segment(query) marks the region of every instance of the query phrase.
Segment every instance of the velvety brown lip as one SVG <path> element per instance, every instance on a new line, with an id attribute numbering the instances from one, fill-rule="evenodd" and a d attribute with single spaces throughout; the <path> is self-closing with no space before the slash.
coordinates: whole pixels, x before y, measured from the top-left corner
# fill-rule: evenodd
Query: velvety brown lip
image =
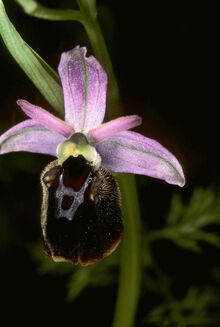
<path id="1" fill-rule="evenodd" d="M 66 160 L 62 166 L 57 165 L 56 161 L 48 166 L 43 173 L 41 179 L 44 194 L 43 198 L 42 215 L 42 228 L 44 239 L 44 250 L 47 255 L 52 257 L 56 261 L 64 261 L 85 266 L 93 263 L 104 258 L 109 255 L 116 249 L 120 242 L 123 232 L 123 224 L 121 214 L 119 189 L 115 180 L 111 173 L 102 167 L 95 171 L 82 156 L 76 158 L 71 157 Z M 74 212 L 72 209 L 75 199 L 71 194 L 75 191 L 76 198 L 83 188 L 83 200 Z M 77 193 L 74 189 L 75 182 L 78 178 L 77 184 L 82 186 Z M 62 209 L 60 212 L 58 203 L 62 203 Z M 62 185 L 61 192 L 56 192 Z M 67 183 L 61 185 L 62 180 Z M 61 199 L 56 198 L 58 193 Z"/>

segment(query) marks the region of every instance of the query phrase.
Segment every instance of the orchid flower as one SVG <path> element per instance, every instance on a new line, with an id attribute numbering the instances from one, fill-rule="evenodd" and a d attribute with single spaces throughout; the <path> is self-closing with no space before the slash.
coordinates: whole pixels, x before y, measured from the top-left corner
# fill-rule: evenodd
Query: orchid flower
<path id="1" fill-rule="evenodd" d="M 98 171 L 100 167 L 114 173 L 120 172 L 146 175 L 163 180 L 168 183 L 183 186 L 185 181 L 182 168 L 175 156 L 159 143 L 138 133 L 128 130 L 141 124 L 141 118 L 136 115 L 124 116 L 103 124 L 105 114 L 107 82 L 107 75 L 98 61 L 92 56 L 86 58 L 86 48 L 77 46 L 72 50 L 62 54 L 58 69 L 63 89 L 65 112 L 65 121 L 64 121 L 45 110 L 24 100 L 18 100 L 17 103 L 30 119 L 23 121 L 10 129 L 0 136 L 0 154 L 4 154 L 9 152 L 22 151 L 48 154 L 58 158 L 55 165 L 49 166 L 42 178 L 48 175 L 46 181 L 50 180 L 48 173 L 58 166 L 64 165 L 70 157 L 74 158 L 83 157 L 90 165 L 94 171 Z M 81 253 L 79 261 L 83 264 L 87 264 L 88 260 Z M 64 255 L 51 255 L 58 260 Z M 91 262 L 96 260 L 90 255 Z M 60 195 L 64 190 L 59 188 Z M 46 252 L 52 252 L 51 248 Z"/>
<path id="2" fill-rule="evenodd" d="M 65 106 L 65 121 L 62 120 L 47 112 L 47 111 L 24 100 L 18 100 L 18 104 L 22 109 L 31 119 L 23 121 L 10 129 L 0 136 L 0 154 L 17 151 L 22 151 L 48 154 L 57 157 L 57 150 L 62 143 L 75 133 L 83 133 L 86 137 L 89 143 L 96 153 L 100 155 L 102 167 L 103 166 L 112 172 L 121 172 L 146 175 L 164 180 L 169 183 L 176 184 L 180 186 L 184 186 L 184 175 L 181 166 L 176 158 L 169 151 L 156 141 L 138 134 L 137 132 L 126 131 L 141 124 L 141 118 L 135 115 L 128 116 L 119 118 L 106 123 L 102 124 L 105 113 L 107 81 L 107 77 L 105 72 L 97 60 L 92 56 L 86 58 L 86 48 L 81 48 L 77 46 L 72 50 L 62 54 L 58 70 L 60 76 L 63 89 Z"/>

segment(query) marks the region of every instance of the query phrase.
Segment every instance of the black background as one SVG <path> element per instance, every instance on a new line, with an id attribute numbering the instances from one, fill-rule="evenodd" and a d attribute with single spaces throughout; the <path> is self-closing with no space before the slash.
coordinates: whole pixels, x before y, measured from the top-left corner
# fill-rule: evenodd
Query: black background
<path id="1" fill-rule="evenodd" d="M 216 96 L 218 74 L 217 76 L 216 31 L 215 8 L 198 6 L 181 2 L 172 5 L 139 1 L 134 2 L 105 0 L 98 2 L 100 21 L 110 52 L 118 81 L 126 114 L 140 114 L 143 118 L 143 125 L 135 130 L 156 139 L 174 153 L 183 166 L 187 182 L 183 189 L 143 177 L 138 177 L 143 220 L 152 228 L 163 226 L 165 214 L 169 208 L 172 192 L 180 192 L 185 199 L 189 198 L 194 188 L 218 185 L 220 181 L 219 162 L 219 103 Z M 117 289 L 116 285 L 105 289 L 88 289 L 78 300 L 71 304 L 64 301 L 66 291 L 64 277 L 39 276 L 27 249 L 29 244 L 39 239 L 41 231 L 39 222 L 41 195 L 39 176 L 41 171 L 52 158 L 33 154 L 14 153 L 2 156 L 0 166 L 1 203 L 0 207 L 5 220 L 0 226 L 2 230 L 1 265 L 1 296 L 7 307 L 16 314 L 18 322 L 24 322 L 28 314 L 32 314 L 32 319 L 43 321 L 48 316 L 51 322 L 70 323 L 82 326 L 89 322 L 101 326 L 110 326 L 113 312 Z M 78 44 L 87 46 L 91 50 L 83 28 L 76 22 L 48 22 L 26 16 L 14 1 L 4 1 L 9 17 L 23 38 L 51 65 L 56 69 L 61 52 L 72 48 Z M 24 98 L 47 109 L 52 110 L 12 58 L 0 39 L 0 56 L 1 88 L 0 97 L 1 133 L 18 122 L 26 117 L 16 105 L 17 98 Z M 202 287 L 208 280 L 207 266 L 218 264 L 219 251 L 205 247 L 203 256 L 198 257 L 164 242 L 155 246 L 154 253 L 163 270 L 175 277 L 177 293 L 184 293 L 186 285 L 197 284 Z M 147 309 L 148 301 L 142 300 L 138 311 L 137 326 L 141 325 L 141 317 Z M 40 3 L 56 8 L 60 6 L 61 1 L 47 0 Z M 73 1 L 62 1 L 62 7 L 71 8 Z"/>

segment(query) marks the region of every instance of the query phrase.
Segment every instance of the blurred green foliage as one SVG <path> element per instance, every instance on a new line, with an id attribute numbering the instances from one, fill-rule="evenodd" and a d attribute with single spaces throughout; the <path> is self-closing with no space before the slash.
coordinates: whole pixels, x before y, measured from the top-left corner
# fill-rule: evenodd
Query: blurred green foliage
<path id="1" fill-rule="evenodd" d="M 220 239 L 218 234 L 206 230 L 207 227 L 214 224 L 220 224 L 220 191 L 216 192 L 211 189 L 196 189 L 193 193 L 189 202 L 185 205 L 182 201 L 179 194 L 175 194 L 172 199 L 170 211 L 167 217 L 167 225 L 162 229 L 151 233 L 149 237 L 151 241 L 158 239 L 165 238 L 174 242 L 178 245 L 184 248 L 197 252 L 201 252 L 200 242 L 206 242 L 218 247 L 220 246 Z"/>
<path id="2" fill-rule="evenodd" d="M 183 295 L 179 297 L 174 294 L 172 277 L 162 271 L 155 259 L 152 249 L 152 245 L 156 242 L 163 239 L 167 239 L 173 242 L 174 246 L 181 247 L 190 252 L 191 251 L 202 254 L 202 244 L 205 243 L 215 247 L 219 247 L 219 232 L 215 231 L 216 227 L 220 222 L 220 191 L 213 188 L 202 189 L 198 188 L 192 194 L 189 201 L 184 202 L 178 194 L 174 194 L 171 200 L 170 209 L 166 217 L 165 226 L 157 230 L 147 230 L 143 231 L 142 240 L 142 247 L 143 251 L 142 256 L 143 265 L 142 288 L 142 300 L 146 294 L 153 294 L 157 299 L 156 303 L 146 306 L 145 317 L 143 322 L 152 327 L 157 326 L 161 327 L 174 326 L 180 327 L 201 326 L 220 326 L 220 321 L 219 305 L 220 297 L 220 292 L 211 285 L 190 285 Z M 85 267 L 74 267 L 66 263 L 62 263 L 58 264 L 47 258 L 45 254 L 42 252 L 41 245 L 28 246 L 35 260 L 37 269 L 40 274 L 64 275 L 68 277 L 67 282 L 67 301 L 74 301 L 87 287 L 105 287 L 117 283 L 117 279 L 119 268 L 120 249 L 104 260 L 93 265 Z M 220 267 L 210 272 L 214 281 L 220 282 Z M 214 229 L 214 231 L 208 231 L 208 228 Z"/>
<path id="3" fill-rule="evenodd" d="M 67 295 L 66 299 L 69 301 L 73 301 L 85 288 L 90 287 L 104 287 L 108 285 L 117 281 L 119 260 L 119 255 L 118 250 L 104 260 L 91 265 L 85 267 L 77 266 L 74 269 L 72 265 L 65 263 L 61 263 L 57 264 L 50 259 L 42 252 L 42 248 L 41 244 L 35 244 L 28 247 L 31 253 L 37 264 L 37 270 L 39 274 L 67 275 L 70 277 L 67 284 Z"/>
<path id="4" fill-rule="evenodd" d="M 183 299 L 179 300 L 176 299 L 171 296 L 170 298 L 166 298 L 162 304 L 152 309 L 149 313 L 145 321 L 147 325 L 151 324 L 153 326 L 167 327 L 174 326 L 178 327 L 209 326 L 217 326 L 220 322 L 220 313 L 213 314 L 213 306 L 215 306 L 217 312 L 219 309 L 217 304 L 220 298 L 215 289 L 211 288 L 199 289 L 191 287 Z"/>

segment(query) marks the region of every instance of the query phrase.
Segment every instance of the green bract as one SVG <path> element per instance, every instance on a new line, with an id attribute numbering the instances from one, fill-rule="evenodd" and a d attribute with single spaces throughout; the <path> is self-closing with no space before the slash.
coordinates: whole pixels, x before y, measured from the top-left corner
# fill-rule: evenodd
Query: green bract
<path id="1" fill-rule="evenodd" d="M 7 16 L 2 0 L 0 0 L 0 33 L 2 37 L 4 42 L 11 54 L 20 66 L 35 85 L 40 92 L 54 109 L 61 114 L 63 114 L 64 110 L 62 89 L 60 85 L 58 74 L 30 47 L 21 37 L 12 24 Z"/>

